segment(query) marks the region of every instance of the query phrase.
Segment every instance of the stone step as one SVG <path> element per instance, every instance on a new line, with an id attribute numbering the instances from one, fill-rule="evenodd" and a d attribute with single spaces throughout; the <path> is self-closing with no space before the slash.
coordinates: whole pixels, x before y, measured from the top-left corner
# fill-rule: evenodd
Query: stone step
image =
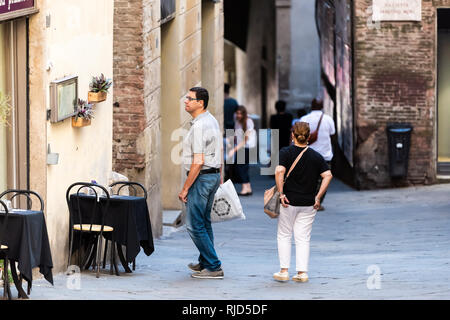
<path id="1" fill-rule="evenodd" d="M 163 210 L 163 216 L 162 214 L 163 220 L 163 225 L 165 226 L 169 226 L 177 228 L 181 226 L 182 224 L 182 211 L 180 210 Z"/>

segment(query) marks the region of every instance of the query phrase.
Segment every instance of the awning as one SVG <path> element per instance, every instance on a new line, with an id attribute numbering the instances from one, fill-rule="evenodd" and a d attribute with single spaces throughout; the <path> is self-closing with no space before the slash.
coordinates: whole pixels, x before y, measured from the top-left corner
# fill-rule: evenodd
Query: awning
<path id="1" fill-rule="evenodd" d="M 19 1 L 7 0 L 0 1 L 0 21 L 3 21 L 12 19 L 33 14 L 39 11 L 36 7 L 36 0 L 23 0 Z"/>
<path id="2" fill-rule="evenodd" d="M 175 17 L 176 13 L 176 11 L 175 0 L 161 0 L 161 24 L 165 24 L 164 23 L 169 21 Z"/>
<path id="3" fill-rule="evenodd" d="M 225 19 L 224 26 L 225 39 L 229 40 L 241 49 L 246 51 L 248 31 L 249 18 L 250 4 L 249 0 L 228 0 L 224 2 L 224 15 Z"/>

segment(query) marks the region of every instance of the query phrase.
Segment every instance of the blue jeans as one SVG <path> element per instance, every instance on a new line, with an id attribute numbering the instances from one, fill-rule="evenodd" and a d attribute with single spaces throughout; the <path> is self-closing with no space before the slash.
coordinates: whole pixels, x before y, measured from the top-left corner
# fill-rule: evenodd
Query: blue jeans
<path id="1" fill-rule="evenodd" d="M 213 174 L 205 174 L 199 175 L 194 183 L 189 190 L 187 198 L 186 211 L 186 220 L 187 230 L 190 236 L 200 253 L 199 262 L 202 267 L 212 271 L 220 269 L 221 263 L 217 256 L 214 246 L 214 240 L 210 216 L 215 194 L 220 184 L 220 172 Z"/>

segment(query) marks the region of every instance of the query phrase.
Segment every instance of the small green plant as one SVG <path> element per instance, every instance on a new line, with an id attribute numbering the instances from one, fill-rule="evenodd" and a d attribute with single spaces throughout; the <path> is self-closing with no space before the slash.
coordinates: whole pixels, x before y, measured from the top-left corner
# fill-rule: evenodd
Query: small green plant
<path id="1" fill-rule="evenodd" d="M 7 125 L 5 126 L 10 126 L 8 119 L 11 112 L 10 97 L 6 95 L 2 92 L 0 90 L 0 126 Z"/>
<path id="2" fill-rule="evenodd" d="M 112 80 L 105 77 L 103 73 L 102 73 L 100 77 L 93 77 L 89 87 L 91 92 L 104 92 L 108 93 L 109 88 L 112 86 Z"/>
<path id="3" fill-rule="evenodd" d="M 83 119 L 89 120 L 95 117 L 93 115 L 94 113 L 93 106 L 95 105 L 91 104 L 90 104 L 85 101 L 81 99 L 78 99 L 77 108 L 77 115 L 76 113 L 75 117 L 85 118 Z"/>
<path id="4" fill-rule="evenodd" d="M 4 278 L 3 271 L 4 261 L 2 260 L 0 260 L 0 270 L 2 277 L 1 276 L 2 280 Z M 11 284 L 13 282 L 12 273 L 11 275 L 11 270 L 8 270 L 8 280 Z"/>

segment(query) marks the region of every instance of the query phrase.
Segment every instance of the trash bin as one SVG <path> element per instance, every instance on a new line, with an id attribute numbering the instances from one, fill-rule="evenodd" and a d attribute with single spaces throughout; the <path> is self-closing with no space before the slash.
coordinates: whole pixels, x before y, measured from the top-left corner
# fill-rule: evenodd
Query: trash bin
<path id="1" fill-rule="evenodd" d="M 411 133 L 413 128 L 410 124 L 406 123 L 395 123 L 393 124 L 388 124 L 387 129 L 388 140 L 389 156 L 389 160 L 390 176 L 394 178 L 399 178 L 406 177 L 408 168 L 408 164 L 409 156 Z"/>

